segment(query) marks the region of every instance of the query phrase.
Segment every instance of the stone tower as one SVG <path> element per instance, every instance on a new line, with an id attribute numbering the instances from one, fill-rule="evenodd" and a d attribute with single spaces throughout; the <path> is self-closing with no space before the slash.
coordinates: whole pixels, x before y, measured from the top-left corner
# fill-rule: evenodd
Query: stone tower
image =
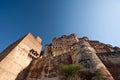
<path id="1" fill-rule="evenodd" d="M 97 72 L 98 73 L 100 73 L 98 74 L 102 76 L 101 77 L 105 80 L 114 80 L 111 74 L 107 68 L 100 59 L 97 55 L 95 49 L 89 44 L 90 43 L 85 40 L 82 40 L 79 42 L 80 50 L 81 48 L 80 53 L 82 53 L 82 56 L 83 60 L 87 61 L 84 63 L 89 64 L 90 64 L 93 70 Z"/>
<path id="2" fill-rule="evenodd" d="M 0 55 L 0 80 L 15 80 L 18 74 L 25 68 L 29 65 L 32 60 L 38 58 L 40 54 L 42 46 L 41 43 L 41 38 L 39 37 L 35 37 L 30 33 L 29 33 L 22 38 L 17 41 L 4 50 Z"/>

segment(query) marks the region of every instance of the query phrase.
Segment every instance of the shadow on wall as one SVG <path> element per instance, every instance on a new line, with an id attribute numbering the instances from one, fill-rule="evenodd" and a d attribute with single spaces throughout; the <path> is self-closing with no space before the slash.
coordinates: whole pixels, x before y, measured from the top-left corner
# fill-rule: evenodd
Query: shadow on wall
<path id="1" fill-rule="evenodd" d="M 20 72 L 15 80 L 26 80 L 26 78 L 29 72 L 33 61 L 30 61 L 32 62 L 28 65 L 30 66 L 28 66 L 24 69 L 22 69 L 24 70 Z"/>
<path id="2" fill-rule="evenodd" d="M 120 51 L 116 51 L 118 52 L 109 52 L 101 53 L 97 53 L 98 56 L 107 68 L 110 72 L 114 78 L 115 80 L 119 80 L 120 72 L 120 68 L 119 70 L 120 66 Z"/>
<path id="3" fill-rule="evenodd" d="M 0 52 L 0 61 L 6 57 L 10 52 L 11 51 L 19 44 L 24 37 L 22 37 L 22 38 L 18 40 L 9 46 L 2 52 Z"/>

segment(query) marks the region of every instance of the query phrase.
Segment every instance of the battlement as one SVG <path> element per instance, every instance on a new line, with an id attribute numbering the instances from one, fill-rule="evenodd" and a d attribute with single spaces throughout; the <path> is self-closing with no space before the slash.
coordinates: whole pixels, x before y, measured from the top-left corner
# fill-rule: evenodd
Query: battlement
<path id="1" fill-rule="evenodd" d="M 90 39 L 86 36 L 85 36 L 81 38 L 79 38 L 79 40 L 83 40 L 88 41 Z"/>
<path id="2" fill-rule="evenodd" d="M 102 53 L 109 52 L 120 51 L 120 48 L 118 47 L 113 47 L 113 46 L 109 44 L 105 44 L 98 41 L 90 40 L 89 41 L 90 45 L 95 49 L 97 53 Z"/>
<path id="3" fill-rule="evenodd" d="M 52 41 L 51 50 L 53 55 L 59 55 L 64 53 L 67 52 L 72 44 L 79 42 L 79 39 L 78 39 L 76 34 L 72 34 L 67 36 L 65 35 L 64 35 L 59 38 L 54 38 Z"/>
<path id="4" fill-rule="evenodd" d="M 79 41 L 76 34 L 72 34 L 67 36 L 65 35 L 64 35 L 58 38 L 55 37 L 52 41 L 52 45 L 56 45 L 59 44 L 57 45 L 64 43 L 70 44 L 71 42 L 71 44 Z"/>

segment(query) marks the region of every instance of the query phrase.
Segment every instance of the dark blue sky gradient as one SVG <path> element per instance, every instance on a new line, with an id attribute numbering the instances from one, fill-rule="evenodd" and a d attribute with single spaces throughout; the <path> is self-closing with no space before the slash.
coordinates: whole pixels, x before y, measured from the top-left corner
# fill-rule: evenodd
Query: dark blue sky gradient
<path id="1" fill-rule="evenodd" d="M 99 40 L 102 42 L 111 44 L 115 46 L 120 46 L 120 20 L 120 1 L 118 0 L 0 0 L 0 52 L 4 49 L 10 44 L 23 36 L 27 33 L 30 32 L 37 36 L 38 35 L 42 38 L 43 42 L 41 43 L 44 45 L 51 42 L 53 38 L 54 37 L 58 37 L 64 34 L 64 35 L 68 35 L 72 33 L 76 33 L 79 37 L 88 36 L 90 39 Z"/>

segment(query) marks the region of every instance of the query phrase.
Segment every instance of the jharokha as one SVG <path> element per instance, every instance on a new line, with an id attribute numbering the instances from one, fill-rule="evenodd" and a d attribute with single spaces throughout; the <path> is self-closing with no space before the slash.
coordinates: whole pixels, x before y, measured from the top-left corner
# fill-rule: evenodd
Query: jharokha
<path id="1" fill-rule="evenodd" d="M 67 36 L 65 35 L 62 36 L 58 38 L 55 37 L 52 41 L 51 43 L 46 45 L 44 50 L 42 52 L 42 46 L 41 44 L 42 40 L 39 36 L 35 37 L 30 33 L 29 33 L 9 46 L 4 51 L 0 53 L 0 80 L 64 80 L 60 77 L 64 76 L 60 67 L 60 64 L 67 64 L 65 65 L 74 64 L 79 64 L 85 67 L 84 68 L 81 72 L 77 73 L 77 76 L 72 76 L 67 80 L 96 80 L 98 79 L 93 79 L 93 78 L 96 73 L 101 79 L 98 80 L 118 80 L 120 79 L 120 48 L 118 47 L 113 47 L 113 46 L 109 44 L 105 44 L 98 41 L 93 40 L 89 40 L 88 37 L 86 37 L 78 38 L 76 34 L 72 34 Z"/>

